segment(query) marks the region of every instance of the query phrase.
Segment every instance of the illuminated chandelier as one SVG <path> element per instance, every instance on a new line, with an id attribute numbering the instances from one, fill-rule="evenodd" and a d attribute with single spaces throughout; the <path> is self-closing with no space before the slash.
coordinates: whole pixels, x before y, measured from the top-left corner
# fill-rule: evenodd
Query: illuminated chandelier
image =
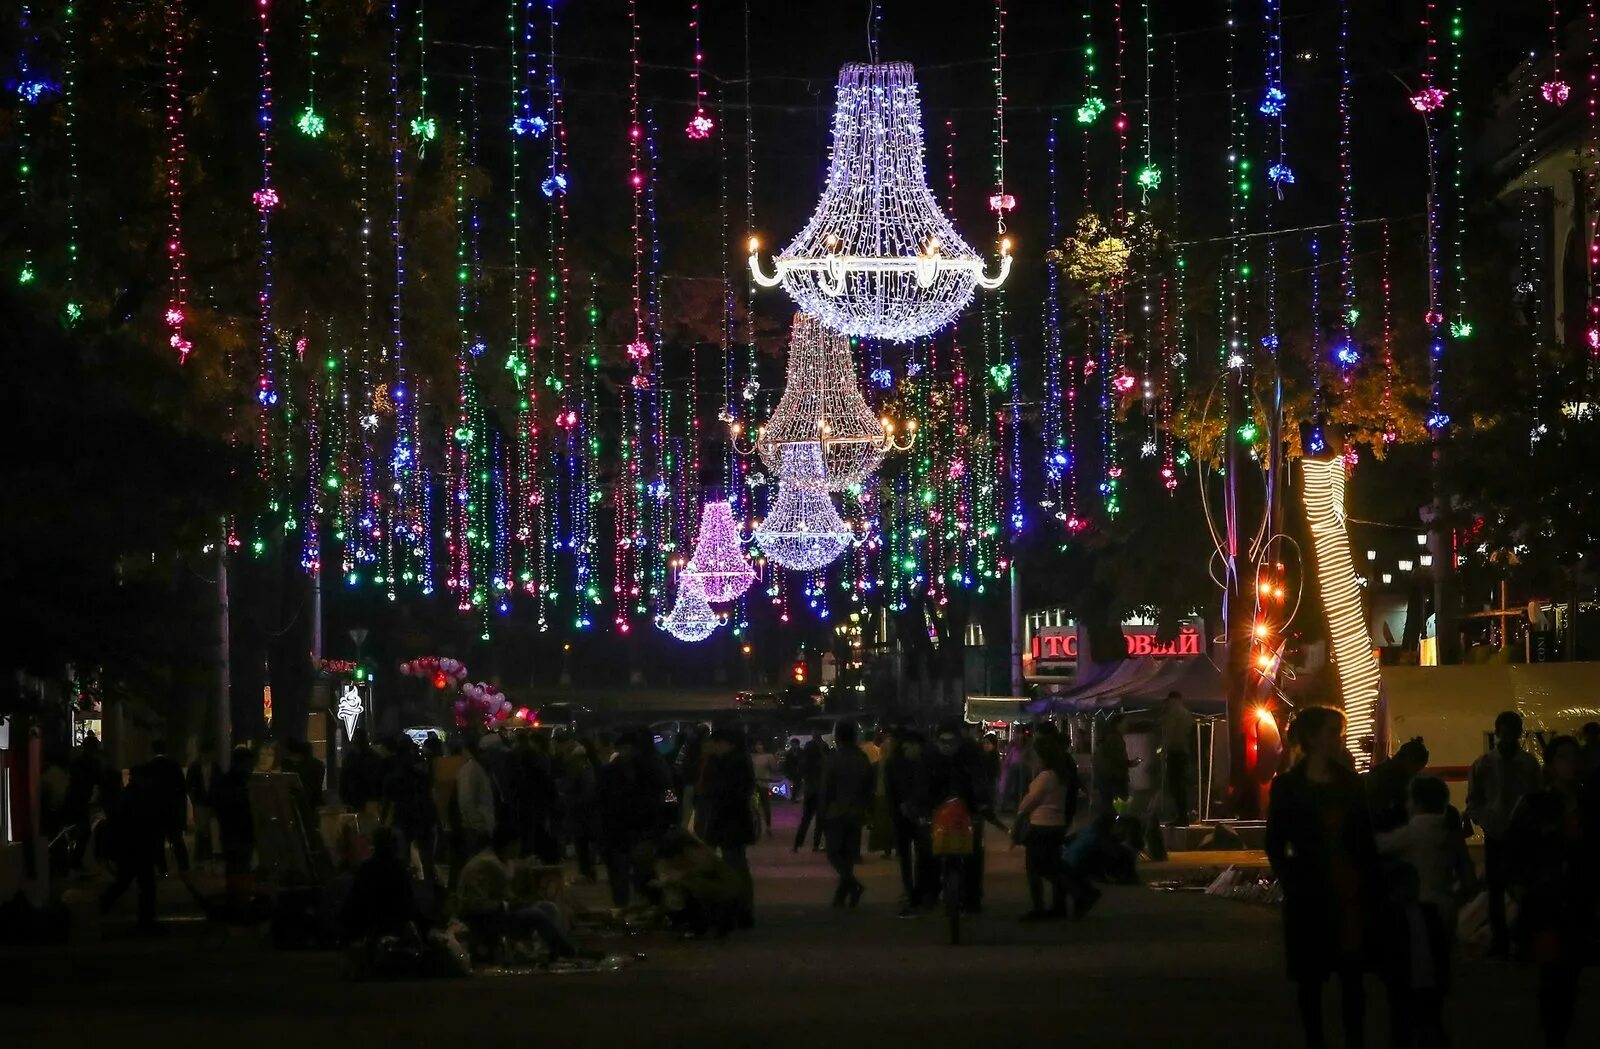
<path id="1" fill-rule="evenodd" d="M 767 558 L 780 567 L 803 572 L 816 571 L 829 565 L 841 555 L 853 536 L 826 493 L 796 482 L 795 478 L 819 478 L 823 469 L 820 444 L 788 444 L 782 448 L 778 493 L 766 517 L 755 533 L 755 541 Z"/>
<path id="2" fill-rule="evenodd" d="M 692 643 L 702 641 L 709 637 L 720 624 L 720 619 L 708 602 L 699 577 L 680 574 L 678 594 L 673 607 L 669 613 L 661 622 L 661 628 L 679 640 Z"/>
<path id="3" fill-rule="evenodd" d="M 679 576 L 680 588 L 693 579 L 708 602 L 725 603 L 738 599 L 754 582 L 756 573 L 743 555 L 730 505 L 726 500 L 720 499 L 704 503 L 697 541 L 692 554 Z"/>
<path id="4" fill-rule="evenodd" d="M 862 396 L 848 339 L 807 313 L 797 313 L 793 322 L 785 388 L 772 418 L 755 435 L 754 447 L 768 468 L 797 487 L 818 493 L 844 490 L 869 478 L 887 452 L 908 450 L 915 436 L 916 422 L 908 423 L 903 437 L 897 437 L 892 420 L 876 418 Z M 786 469 L 785 451 L 796 445 L 806 446 L 794 459 L 803 469 Z M 820 468 L 812 469 L 812 449 L 816 449 Z M 740 424 L 734 423 L 736 442 Z M 753 449 L 739 447 L 747 455 Z"/>
<path id="5" fill-rule="evenodd" d="M 972 299 L 976 288 L 996 289 L 1006 280 L 1011 264 L 1009 239 L 1001 239 L 998 275 L 987 277 L 985 260 L 964 241 L 941 210 L 927 185 L 919 92 L 910 63 L 846 64 L 839 74 L 830 166 L 822 196 L 809 222 L 774 261 L 775 271 L 770 277 L 761 270 L 758 239 L 751 237 L 749 263 L 756 283 L 768 288 L 781 284 L 802 309 L 841 333 L 903 342 L 927 335 L 951 324 Z"/>

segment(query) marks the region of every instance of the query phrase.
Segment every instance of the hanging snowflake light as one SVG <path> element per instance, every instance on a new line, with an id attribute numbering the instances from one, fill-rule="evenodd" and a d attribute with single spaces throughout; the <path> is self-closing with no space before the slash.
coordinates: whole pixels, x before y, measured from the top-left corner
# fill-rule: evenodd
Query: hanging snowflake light
<path id="1" fill-rule="evenodd" d="M 277 207 L 280 202 L 280 197 L 274 187 L 267 186 L 252 193 L 252 200 L 261 212 L 269 212 Z"/>
<path id="2" fill-rule="evenodd" d="M 702 109 L 698 109 L 686 126 L 686 134 L 692 140 L 704 140 L 710 137 L 715 125 L 713 119 Z"/>
<path id="3" fill-rule="evenodd" d="M 296 122 L 298 129 L 308 137 L 319 137 L 324 131 L 326 126 L 325 119 L 312 108 L 309 104 L 299 115 Z"/>
<path id="4" fill-rule="evenodd" d="M 730 602 L 739 598 L 754 582 L 755 573 L 742 552 L 730 504 L 724 499 L 704 503 L 697 541 L 689 561 L 680 574 L 680 589 L 692 577 L 708 601 L 718 603 Z"/>
<path id="5" fill-rule="evenodd" d="M 1547 102 L 1558 107 L 1564 105 L 1570 96 L 1570 85 L 1561 80 L 1552 80 L 1543 83 L 1540 90 L 1542 98 Z"/>
<path id="6" fill-rule="evenodd" d="M 1279 117 L 1283 112 L 1286 104 L 1287 94 L 1279 84 L 1269 84 L 1264 93 L 1263 99 L 1259 105 L 1259 111 L 1264 115 L 1271 117 Z"/>
<path id="7" fill-rule="evenodd" d="M 543 136 L 548 129 L 548 121 L 541 115 L 521 115 L 514 117 L 511 123 L 511 130 L 518 136 L 538 138 Z"/>
<path id="8" fill-rule="evenodd" d="M 1099 96 L 1089 96 L 1076 111 L 1077 122 L 1086 126 L 1092 124 L 1106 109 L 1106 103 Z"/>
<path id="9" fill-rule="evenodd" d="M 911 65 L 903 63 L 846 65 L 839 75 L 831 160 L 822 198 L 807 225 L 775 259 L 775 273 L 763 273 L 758 253 L 759 241 L 751 237 L 749 262 L 755 281 L 763 287 L 783 286 L 802 308 L 843 334 L 906 342 L 944 328 L 969 304 L 977 287 L 999 288 L 1011 267 L 1010 239 L 1001 239 L 998 275 L 986 276 L 985 261 L 964 241 L 936 202 L 926 182 L 920 100 Z"/>
<path id="10" fill-rule="evenodd" d="M 1440 88 L 1429 86 L 1410 97 L 1410 102 L 1415 110 L 1422 113 L 1431 113 L 1443 107 L 1448 92 Z"/>
<path id="11" fill-rule="evenodd" d="M 916 428 L 914 421 L 907 424 L 904 438 L 898 437 L 892 420 L 876 418 L 862 396 L 848 340 L 806 313 L 798 313 L 793 323 L 785 389 L 768 424 L 757 432 L 755 445 L 767 467 L 793 484 L 815 492 L 840 491 L 869 477 L 888 451 L 909 449 Z M 804 462 L 803 469 L 789 469 L 790 462 Z M 817 469 L 809 468 L 812 457 L 817 459 Z M 800 448 L 791 458 L 790 448 Z"/>
<path id="12" fill-rule="evenodd" d="M 711 635 L 720 624 L 719 618 L 708 602 L 697 577 L 680 578 L 680 586 L 673 608 L 660 624 L 661 628 L 679 640 L 692 643 L 703 641 Z"/>
<path id="13" fill-rule="evenodd" d="M 1268 168 L 1267 178 L 1277 186 L 1292 185 L 1296 182 L 1293 171 L 1288 165 L 1281 162 L 1276 162 Z"/>
<path id="14" fill-rule="evenodd" d="M 829 565 L 841 555 L 852 538 L 850 530 L 838 514 L 828 494 L 814 490 L 822 475 L 821 446 L 796 444 L 783 449 L 778 493 L 765 519 L 755 532 L 756 543 L 769 560 L 782 567 L 797 571 L 816 571 Z"/>

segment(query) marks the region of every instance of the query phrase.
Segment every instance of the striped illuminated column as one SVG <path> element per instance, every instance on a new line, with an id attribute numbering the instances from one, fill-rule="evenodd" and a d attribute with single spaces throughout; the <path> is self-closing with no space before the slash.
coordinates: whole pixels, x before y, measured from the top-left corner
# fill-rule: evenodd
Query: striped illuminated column
<path id="1" fill-rule="evenodd" d="M 1304 501 L 1313 542 L 1314 561 L 1327 619 L 1333 662 L 1338 674 L 1341 697 L 1348 724 L 1348 736 L 1353 742 L 1373 735 L 1381 677 L 1367 631 L 1346 529 L 1344 507 L 1347 466 L 1342 456 L 1329 459 L 1303 459 Z M 1365 770 L 1372 758 L 1359 747 L 1353 747 L 1358 769 Z"/>

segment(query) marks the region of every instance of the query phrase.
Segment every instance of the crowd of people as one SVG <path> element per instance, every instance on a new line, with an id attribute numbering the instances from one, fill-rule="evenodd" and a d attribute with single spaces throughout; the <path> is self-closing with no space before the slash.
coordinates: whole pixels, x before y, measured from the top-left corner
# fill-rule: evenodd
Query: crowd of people
<path id="1" fill-rule="evenodd" d="M 1596 944 L 1596 898 L 1600 888 L 1600 725 L 1585 726 L 1583 743 L 1571 736 L 1537 737 L 1543 764 L 1524 748 L 1524 724 L 1519 714 L 1508 710 L 1495 720 L 1493 748 L 1470 767 L 1464 815 L 1451 806 L 1446 782 L 1424 774 L 1429 755 L 1422 739 L 1407 741 L 1388 759 L 1360 776 L 1344 740 L 1345 718 L 1337 708 L 1313 707 L 1301 711 L 1288 728 L 1294 763 L 1272 783 L 1266 834 L 1266 853 L 1283 892 L 1286 955 L 1307 1043 L 1313 1049 L 1327 1045 L 1322 1011 L 1325 985 L 1338 984 L 1345 1046 L 1364 1045 L 1366 978 L 1376 972 L 1386 991 L 1392 1046 L 1448 1046 L 1445 1008 L 1462 905 L 1480 896 L 1479 876 L 1465 845 L 1474 824 L 1483 831 L 1489 956 L 1505 958 L 1517 951 L 1539 968 L 1539 1025 L 1547 1049 L 1569 1045 L 1580 971 Z M 1514 921 L 1507 906 L 1508 896 L 1517 903 Z"/>

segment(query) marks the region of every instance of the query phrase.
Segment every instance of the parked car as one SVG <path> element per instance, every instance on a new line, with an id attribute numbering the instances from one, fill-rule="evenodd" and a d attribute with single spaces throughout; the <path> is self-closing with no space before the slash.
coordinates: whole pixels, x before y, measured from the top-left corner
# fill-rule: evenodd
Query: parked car
<path id="1" fill-rule="evenodd" d="M 759 692 L 743 690 L 736 693 L 734 697 L 734 707 L 741 711 L 776 710 L 780 709 L 780 703 L 777 695 L 771 692 Z"/>
<path id="2" fill-rule="evenodd" d="M 789 714 L 819 714 L 824 708 L 824 694 L 807 686 L 789 686 L 783 690 L 780 703 L 783 711 Z"/>
<path id="3" fill-rule="evenodd" d="M 853 722 L 857 727 L 857 740 L 869 740 L 877 731 L 877 719 L 870 714 L 859 714 L 827 715 L 808 718 L 799 725 L 792 727 L 788 733 L 789 738 L 797 738 L 803 744 L 814 738 L 818 738 L 824 746 L 831 749 L 835 744 L 835 734 L 838 725 L 843 722 Z"/>

